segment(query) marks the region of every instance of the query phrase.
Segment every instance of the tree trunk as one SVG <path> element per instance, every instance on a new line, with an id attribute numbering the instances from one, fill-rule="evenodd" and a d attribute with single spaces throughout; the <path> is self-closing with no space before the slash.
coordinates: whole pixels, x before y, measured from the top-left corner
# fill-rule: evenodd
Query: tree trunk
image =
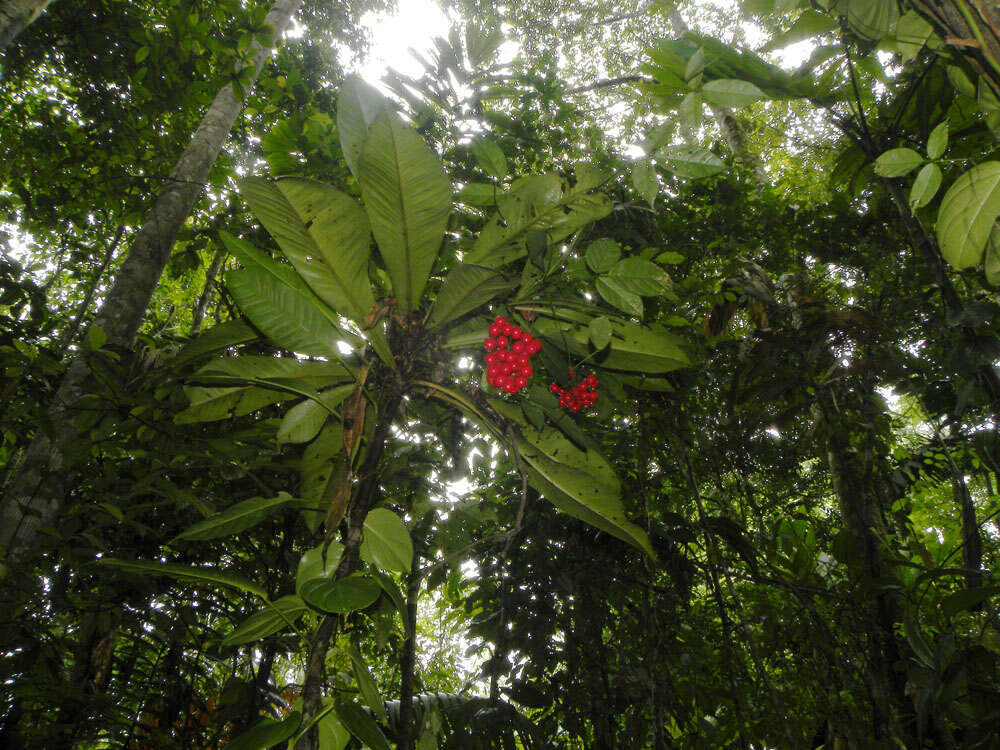
<path id="1" fill-rule="evenodd" d="M 953 49 L 968 62 L 973 69 L 987 81 L 996 95 L 1000 97 L 1000 9 L 995 2 L 990 3 L 983 0 L 908 0 L 904 3 L 933 26 L 936 33 Z"/>
<path id="2" fill-rule="evenodd" d="M 397 736 L 397 750 L 413 750 L 416 733 L 412 726 L 415 654 L 416 648 L 416 628 L 418 599 L 421 579 L 417 567 L 418 555 L 414 553 L 411 569 L 407 582 L 406 618 L 407 636 L 404 642 L 400 663 L 401 674 L 399 726 Z"/>
<path id="3" fill-rule="evenodd" d="M 242 102 L 230 83 L 219 91 L 163 188 L 147 214 L 118 275 L 93 324 L 102 330 L 110 347 L 121 349 L 129 347 L 138 329 L 170 254 L 176 236 L 189 215 L 242 107 Z M 70 482 L 65 450 L 79 439 L 74 423 L 73 407 L 84 394 L 90 371 L 88 357 L 79 356 L 71 364 L 55 396 L 49 415 L 53 428 L 52 437 L 39 431 L 31 443 L 19 474 L 6 493 L 0 513 L 0 553 L 13 560 L 28 560 L 37 554 L 35 541 L 39 528 L 51 524 L 59 514 Z M 302 0 L 276 0 L 265 20 L 275 29 L 273 40 L 277 42 Z M 254 82 L 270 51 L 258 46 L 252 65 Z"/>
<path id="4" fill-rule="evenodd" d="M 191 337 L 197 335 L 200 330 L 216 279 L 225 257 L 225 251 L 219 248 L 216 252 L 206 273 L 205 284 L 192 315 Z"/>
<path id="5" fill-rule="evenodd" d="M 52 0 L 0 0 L 0 53 L 20 34 L 19 33 L 43 13 Z"/>

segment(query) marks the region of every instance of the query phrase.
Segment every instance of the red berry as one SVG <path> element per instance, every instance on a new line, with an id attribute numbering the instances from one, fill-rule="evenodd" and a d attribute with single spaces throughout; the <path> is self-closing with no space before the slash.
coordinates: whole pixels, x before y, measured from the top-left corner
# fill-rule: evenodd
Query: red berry
<path id="1" fill-rule="evenodd" d="M 525 378 L 530 378 L 533 374 L 533 367 L 529 364 L 524 364 L 522 367 L 522 373 Z"/>
<path id="2" fill-rule="evenodd" d="M 527 353 L 527 348 L 523 341 L 518 340 L 513 344 L 512 349 L 513 352 L 518 355 Z"/>
<path id="3" fill-rule="evenodd" d="M 517 387 L 517 390 L 521 390 L 527 386 L 527 378 L 522 375 L 515 376 L 515 383 Z"/>
<path id="4" fill-rule="evenodd" d="M 574 368 L 570 367 L 568 369 L 568 375 L 571 377 L 575 377 L 575 372 Z"/>
<path id="5" fill-rule="evenodd" d="M 483 343 L 483 347 L 487 352 L 491 352 L 496 349 L 497 343 L 494 338 L 486 338 Z"/>
<path id="6" fill-rule="evenodd" d="M 508 347 L 508 340 L 506 336 L 500 334 L 496 340 L 498 348 L 505 349 Z"/>
<path id="7" fill-rule="evenodd" d="M 502 332 L 501 327 L 495 323 L 489 327 L 488 331 L 491 336 L 499 336 Z"/>
<path id="8" fill-rule="evenodd" d="M 531 354 L 538 353 L 542 347 L 541 341 L 536 339 L 532 339 L 529 344 Z"/>
<path id="9" fill-rule="evenodd" d="M 523 330 L 516 326 L 511 326 L 507 334 L 516 338 L 523 338 Z"/>
<path id="10" fill-rule="evenodd" d="M 553 384 L 550 384 L 549 389 L 551 393 L 555 394 L 561 390 L 559 386 L 555 383 L 551 383 Z"/>
<path id="11" fill-rule="evenodd" d="M 514 380 L 507 380 L 503 385 L 503 390 L 510 394 L 514 394 L 519 390 Z"/>
<path id="12" fill-rule="evenodd" d="M 505 317 L 501 316 L 497 316 L 494 321 L 494 324 L 501 326 L 505 325 L 507 322 Z"/>

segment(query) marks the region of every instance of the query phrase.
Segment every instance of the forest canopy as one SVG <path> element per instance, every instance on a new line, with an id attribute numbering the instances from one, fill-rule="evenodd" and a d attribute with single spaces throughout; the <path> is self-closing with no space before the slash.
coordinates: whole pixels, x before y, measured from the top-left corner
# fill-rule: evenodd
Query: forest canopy
<path id="1" fill-rule="evenodd" d="M 1000 9 L 984 0 L 440 0 L 451 29 L 434 39 L 411 38 L 413 66 L 370 80 L 359 73 L 380 26 L 410 0 L 98 0 L 0 0 L 0 748 L 316 750 L 783 748 L 998 748 L 1000 728 Z"/>

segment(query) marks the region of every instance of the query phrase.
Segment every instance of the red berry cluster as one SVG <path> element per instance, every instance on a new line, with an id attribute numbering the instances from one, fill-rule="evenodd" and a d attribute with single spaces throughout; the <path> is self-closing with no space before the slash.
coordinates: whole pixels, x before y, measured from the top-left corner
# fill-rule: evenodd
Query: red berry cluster
<path id="1" fill-rule="evenodd" d="M 555 383 L 550 385 L 550 392 L 557 396 L 559 405 L 574 413 L 578 412 L 581 408 L 586 409 L 598 401 L 597 389 L 598 381 L 595 375 L 591 374 L 582 380 L 569 392 Z M 575 372 L 571 367 L 569 373 L 570 377 L 575 377 Z"/>
<path id="2" fill-rule="evenodd" d="M 534 373 L 529 358 L 541 350 L 541 342 L 527 332 L 509 322 L 502 316 L 497 316 L 489 329 L 489 336 L 483 341 L 483 346 L 486 351 L 485 360 L 487 367 L 487 382 L 495 388 L 510 394 L 518 393 L 526 387 L 528 380 Z"/>

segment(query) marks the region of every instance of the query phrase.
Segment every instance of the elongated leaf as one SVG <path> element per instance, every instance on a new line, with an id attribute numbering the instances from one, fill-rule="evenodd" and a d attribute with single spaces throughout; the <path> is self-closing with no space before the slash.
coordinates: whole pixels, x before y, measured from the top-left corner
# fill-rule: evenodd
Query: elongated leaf
<path id="1" fill-rule="evenodd" d="M 325 712 L 317 723 L 317 727 L 319 738 L 319 750 L 344 750 L 352 738 L 351 734 L 338 717 L 332 705 L 332 699 L 324 699 L 324 708 L 328 700 L 332 709 Z"/>
<path id="2" fill-rule="evenodd" d="M 621 246 L 616 242 L 608 238 L 602 238 L 591 242 L 586 249 L 585 258 L 588 266 L 595 273 L 606 273 L 618 262 L 621 256 Z"/>
<path id="3" fill-rule="evenodd" d="M 963 590 L 950 595 L 943 599 L 940 606 L 942 614 L 945 618 L 950 618 L 963 611 L 976 606 L 1000 594 L 1000 586 L 990 586 Z"/>
<path id="4" fill-rule="evenodd" d="M 683 340 L 677 334 L 657 328 L 619 320 L 612 320 L 613 337 L 607 354 L 600 362 L 601 366 L 608 369 L 639 373 L 664 373 L 690 365 L 690 359 L 681 346 Z M 586 326 L 541 319 L 535 324 L 541 334 L 555 347 L 562 347 L 564 341 L 569 345 L 574 355 L 585 356 L 589 353 L 587 347 L 588 335 Z"/>
<path id="5" fill-rule="evenodd" d="M 287 740 L 294 735 L 302 721 L 302 712 L 294 712 L 282 721 L 266 718 L 260 721 L 226 745 L 225 750 L 264 750 L 275 746 Z"/>
<path id="6" fill-rule="evenodd" d="M 336 714 L 344 726 L 365 746 L 373 750 L 391 750 L 389 743 L 373 718 L 356 702 L 338 701 L 335 705 Z"/>
<path id="7" fill-rule="evenodd" d="M 672 282 L 667 272 L 649 260 L 636 256 L 631 256 L 621 260 L 607 272 L 607 276 L 615 280 L 623 289 L 641 296 L 652 296 L 659 295 L 672 290 Z"/>
<path id="8" fill-rule="evenodd" d="M 98 564 L 118 569 L 128 573 L 143 575 L 160 575 L 182 580 L 228 586 L 267 599 L 267 594 L 262 586 L 235 574 L 209 567 L 198 567 L 153 561 L 132 561 L 109 558 L 98 559 Z"/>
<path id="9" fill-rule="evenodd" d="M 252 323 L 277 345 L 295 352 L 335 359 L 340 356 L 337 331 L 329 321 L 319 313 L 304 295 L 293 290 L 258 269 L 243 269 L 229 272 L 226 277 L 227 285 L 240 308 L 250 319 Z"/>
<path id="10" fill-rule="evenodd" d="M 731 79 L 717 79 L 704 84 L 700 90 L 706 102 L 718 107 L 733 108 L 744 107 L 766 98 L 765 93 L 752 83 L 746 81 Z"/>
<path id="11" fill-rule="evenodd" d="M 847 7 L 847 20 L 851 28 L 860 36 L 871 41 L 878 41 L 887 34 L 892 26 L 899 18 L 898 6 L 896 0 L 848 0 Z"/>
<path id="12" fill-rule="evenodd" d="M 376 569 L 372 569 L 372 575 L 389 598 L 399 613 L 404 628 L 404 632 L 409 636 L 411 632 L 410 624 L 408 619 L 406 602 L 400 589 L 390 575 Z"/>
<path id="13" fill-rule="evenodd" d="M 243 645 L 261 640 L 288 627 L 289 622 L 293 623 L 303 614 L 309 609 L 299 596 L 289 595 L 280 598 L 264 608 L 245 619 L 235 630 L 222 639 L 221 646 L 228 647 Z"/>
<path id="14" fill-rule="evenodd" d="M 894 178 L 904 176 L 922 164 L 925 160 L 919 153 L 912 149 L 903 147 L 890 150 L 880 155 L 876 160 L 874 166 L 875 173 L 883 177 Z"/>
<path id="15" fill-rule="evenodd" d="M 496 186 L 487 184 L 477 183 L 470 183 L 463 186 L 458 194 L 458 200 L 468 205 L 480 207 L 486 207 L 495 205 L 500 198 L 504 195 Z"/>
<path id="16" fill-rule="evenodd" d="M 933 160 L 941 157 L 947 148 L 949 137 L 949 122 L 946 120 L 934 128 L 929 137 L 927 151 L 928 158 Z"/>
<path id="17" fill-rule="evenodd" d="M 305 552 L 300 559 L 296 574 L 296 591 L 301 594 L 303 588 L 312 581 L 330 581 L 340 562 L 345 547 L 340 542 L 331 542 L 329 548 L 322 544 Z"/>
<path id="18" fill-rule="evenodd" d="M 290 177 L 273 181 L 257 178 L 244 179 L 240 185 L 241 195 L 301 277 L 322 301 L 335 310 L 359 322 L 369 313 L 374 301 L 368 276 L 368 263 L 370 252 L 370 230 L 366 214 L 354 199 L 333 188 L 318 182 L 302 178 Z"/>
<path id="19" fill-rule="evenodd" d="M 353 382 L 324 391 L 320 395 L 320 401 L 306 400 L 293 407 L 287 412 L 282 420 L 277 437 L 279 443 L 302 443 L 310 441 L 317 436 L 333 409 L 349 397 L 355 388 Z"/>
<path id="20" fill-rule="evenodd" d="M 337 127 L 345 160 L 352 173 L 358 178 L 361 152 L 368 135 L 368 129 L 371 124 L 382 111 L 388 108 L 387 100 L 375 89 L 357 75 L 351 75 L 346 78 L 338 93 L 337 108 Z"/>
<path id="21" fill-rule="evenodd" d="M 611 324 L 606 316 L 599 316 L 590 322 L 588 329 L 588 336 L 595 349 L 599 351 L 603 350 L 610 344 L 612 336 L 612 329 Z"/>
<path id="22" fill-rule="evenodd" d="M 684 178 L 697 179 L 713 176 L 725 170 L 725 166 L 721 158 L 710 151 L 696 146 L 682 145 L 672 145 L 662 149 L 657 155 L 664 163 L 665 167 L 679 176 Z"/>
<path id="23" fill-rule="evenodd" d="M 593 449 L 582 451 L 551 428 L 540 433 L 530 428 L 522 428 L 522 436 L 517 439 L 517 447 L 529 471 L 529 480 L 543 495 L 559 509 L 633 545 L 651 556 L 655 557 L 645 532 L 625 517 L 620 495 L 620 486 L 609 464 Z"/>
<path id="24" fill-rule="evenodd" d="M 188 541 L 202 541 L 236 534 L 254 526 L 296 500 L 290 493 L 282 492 L 278 496 L 270 498 L 257 497 L 237 503 L 224 511 L 193 525 L 176 536 L 173 541 L 183 540 Z"/>
<path id="25" fill-rule="evenodd" d="M 234 383 L 238 382 L 281 383 L 296 381 L 314 388 L 322 387 L 338 380 L 348 379 L 352 375 L 341 361 L 306 361 L 291 357 L 280 357 L 244 354 L 239 356 L 222 358 L 209 362 L 197 372 L 195 379 Z"/>
<path id="26" fill-rule="evenodd" d="M 183 346 L 170 364 L 175 368 L 191 362 L 204 355 L 254 340 L 259 336 L 243 319 L 234 319 L 212 327 Z"/>
<path id="27" fill-rule="evenodd" d="M 374 716 L 380 723 L 385 724 L 387 720 L 384 703 L 371 673 L 360 652 L 359 646 L 355 642 L 348 650 L 354 674 L 362 697 Z"/>
<path id="28" fill-rule="evenodd" d="M 409 572 L 412 563 L 413 547 L 408 529 L 401 519 L 393 512 L 384 508 L 376 508 L 369 512 L 363 524 L 363 537 L 360 552 L 363 559 L 386 571 Z"/>
<path id="29" fill-rule="evenodd" d="M 605 275 L 595 281 L 595 287 L 603 299 L 614 307 L 629 315 L 641 318 L 644 312 L 644 307 L 641 297 L 627 288 L 618 280 Z"/>
<path id="30" fill-rule="evenodd" d="M 493 141 L 485 139 L 479 139 L 472 144 L 471 151 L 482 169 L 495 178 L 501 179 L 507 175 L 507 161 L 502 149 Z"/>
<path id="31" fill-rule="evenodd" d="M 647 160 L 634 163 L 631 172 L 633 187 L 640 196 L 652 205 L 653 205 L 657 196 L 660 186 L 655 167 Z"/>
<path id="32" fill-rule="evenodd" d="M 420 304 L 427 280 L 438 254 L 451 208 L 451 186 L 439 159 L 413 130 L 402 123 L 398 117 L 382 115 L 369 127 L 369 134 L 362 151 L 359 178 L 365 205 L 378 246 L 392 284 L 399 308 L 408 314 Z"/>
<path id="33" fill-rule="evenodd" d="M 928 163 L 918 173 L 910 192 L 909 200 L 911 209 L 916 210 L 930 203 L 939 190 L 943 175 L 937 164 Z"/>
<path id="34" fill-rule="evenodd" d="M 359 574 L 355 574 L 336 581 L 326 579 L 306 581 L 299 593 L 308 604 L 329 613 L 344 614 L 366 608 L 378 598 L 380 589 L 379 585 L 369 577 Z"/>
<path id="35" fill-rule="evenodd" d="M 190 403 L 190 407 L 174 415 L 174 423 L 179 424 L 186 424 L 215 421 L 236 417 L 244 416 L 267 406 L 293 398 L 292 394 L 276 390 L 247 385 L 241 386 L 214 388 L 210 387 L 186 386 L 184 392 Z"/>
<path id="36" fill-rule="evenodd" d="M 993 225 L 1000 213 L 1000 162 L 992 161 L 980 164 L 959 176 L 944 195 L 938 210 L 937 233 L 943 257 L 958 270 L 977 264 L 981 259 Z"/>
<path id="37" fill-rule="evenodd" d="M 984 259 L 984 269 L 987 282 L 994 287 L 1000 286 L 1000 227 L 994 224 L 988 241 Z"/>
<path id="38" fill-rule="evenodd" d="M 437 296 L 428 321 L 430 327 L 436 327 L 454 320 L 478 308 L 503 293 L 512 289 L 513 285 L 494 269 L 470 264 L 462 264 L 457 266 L 450 272 Z"/>
<path id="39" fill-rule="evenodd" d="M 235 237 L 224 231 L 220 231 L 220 236 L 226 248 L 241 264 L 244 268 L 261 270 L 273 276 L 285 285 L 297 290 L 305 290 L 305 284 L 296 274 L 293 268 L 276 260 L 245 240 Z"/>
<path id="40" fill-rule="evenodd" d="M 922 49 L 933 32 L 933 27 L 913 10 L 909 10 L 900 17 L 897 23 L 896 37 L 897 47 L 904 62 L 914 59 Z M 940 154 L 929 158 L 938 158 Z"/>

